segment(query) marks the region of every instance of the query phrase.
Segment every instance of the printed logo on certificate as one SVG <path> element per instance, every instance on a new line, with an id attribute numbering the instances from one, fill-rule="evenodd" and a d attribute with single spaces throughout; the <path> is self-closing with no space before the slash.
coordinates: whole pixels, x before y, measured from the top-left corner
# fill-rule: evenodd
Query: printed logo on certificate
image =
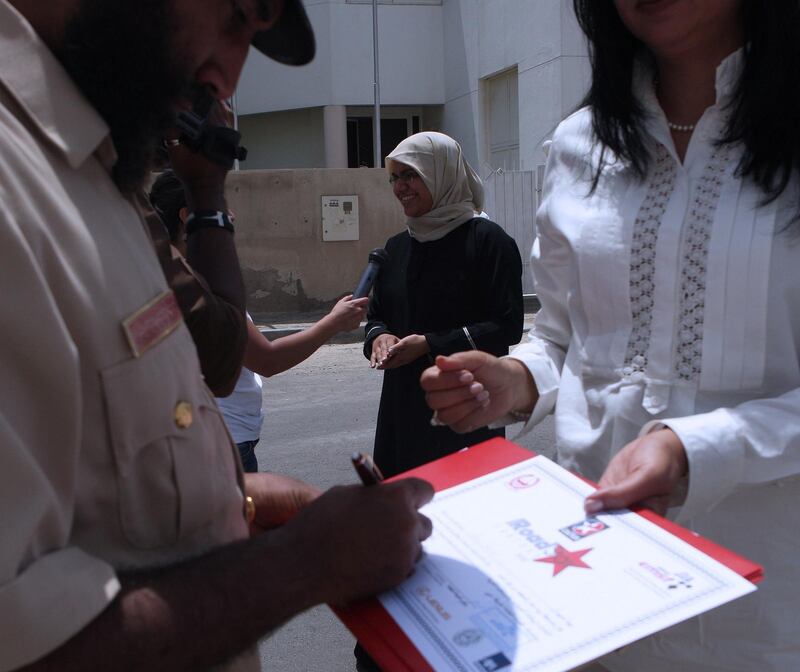
<path id="1" fill-rule="evenodd" d="M 459 632 L 454 635 L 453 640 L 456 644 L 463 647 L 475 644 L 483 638 L 483 634 L 480 630 L 473 628 L 469 628 Z"/>
<path id="2" fill-rule="evenodd" d="M 608 524 L 595 517 L 588 517 L 582 521 L 560 529 L 559 531 L 572 541 L 578 541 L 589 536 L 603 531 L 609 528 Z"/>
<path id="3" fill-rule="evenodd" d="M 693 576 L 688 571 L 676 571 L 668 569 L 663 566 L 652 563 L 654 562 L 640 561 L 630 568 L 629 567 L 628 573 L 639 581 L 651 585 L 654 590 L 667 592 L 672 591 L 692 590 L 694 582 Z"/>
<path id="4" fill-rule="evenodd" d="M 535 486 L 540 482 L 540 478 L 533 474 L 522 474 L 511 479 L 506 485 L 513 490 L 525 490 Z"/>
<path id="5" fill-rule="evenodd" d="M 553 565 L 553 572 L 552 577 L 556 576 L 569 567 L 588 569 L 592 568 L 581 558 L 592 550 L 591 548 L 579 550 L 569 551 L 559 544 L 554 547 L 553 555 L 535 559 L 536 562 L 549 563 Z"/>
<path id="6" fill-rule="evenodd" d="M 509 667 L 511 665 L 511 661 L 502 653 L 497 653 L 493 655 L 482 659 L 477 662 L 477 664 L 479 669 L 486 672 L 491 672 Z"/>

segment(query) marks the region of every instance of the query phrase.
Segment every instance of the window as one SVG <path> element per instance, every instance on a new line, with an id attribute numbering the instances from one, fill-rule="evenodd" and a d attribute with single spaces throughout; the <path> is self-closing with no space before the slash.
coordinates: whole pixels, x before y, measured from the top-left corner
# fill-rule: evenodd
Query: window
<path id="1" fill-rule="evenodd" d="M 518 77 L 516 68 L 488 79 L 485 86 L 486 103 L 485 108 L 487 117 L 485 126 L 489 160 L 493 169 L 519 170 L 519 114 L 518 91 Z"/>

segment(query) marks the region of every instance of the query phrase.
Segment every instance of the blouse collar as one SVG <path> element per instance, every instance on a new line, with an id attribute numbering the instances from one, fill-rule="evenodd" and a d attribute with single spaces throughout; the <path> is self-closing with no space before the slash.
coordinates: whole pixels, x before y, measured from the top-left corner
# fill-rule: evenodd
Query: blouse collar
<path id="1" fill-rule="evenodd" d="M 726 56 L 717 67 L 715 78 L 716 103 L 719 108 L 725 105 L 735 93 L 737 83 L 744 67 L 744 46 Z M 646 110 L 659 116 L 664 116 L 657 99 L 654 84 L 654 67 L 649 58 L 640 55 L 634 63 L 633 84 L 634 92 L 643 104 Z"/>

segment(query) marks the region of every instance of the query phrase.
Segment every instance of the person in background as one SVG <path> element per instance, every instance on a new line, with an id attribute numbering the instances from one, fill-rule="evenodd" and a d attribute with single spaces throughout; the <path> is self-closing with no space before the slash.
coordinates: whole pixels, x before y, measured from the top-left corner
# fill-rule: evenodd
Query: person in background
<path id="1" fill-rule="evenodd" d="M 800 1 L 723 0 L 644 2 L 637 0 L 574 0 L 577 17 L 589 41 L 593 78 L 585 106 L 558 125 L 550 148 L 532 258 L 537 293 L 542 305 L 529 339 L 503 360 L 478 351 L 442 358 L 422 376 L 422 386 L 437 417 L 459 431 L 505 418 L 510 411 L 529 415 L 526 430 L 554 411 L 559 462 L 601 484 L 584 504 L 588 513 L 642 503 L 663 512 L 670 506 L 680 523 L 764 565 L 766 579 L 755 593 L 648 638 L 601 660 L 610 670 L 787 671 L 800 669 L 800 627 L 795 615 L 800 596 L 796 510 L 800 494 L 800 127 Z M 490 398 L 476 398 L 470 387 L 479 381 Z"/>
<path id="2" fill-rule="evenodd" d="M 373 369 L 385 371 L 374 444 L 374 460 L 385 475 L 391 476 L 475 444 L 504 434 L 504 430 L 477 425 L 463 436 L 440 424 L 431 415 L 418 382 L 422 372 L 438 355 L 479 348 L 501 355 L 520 340 L 523 326 L 522 265 L 516 242 L 495 223 L 482 215 L 484 186 L 464 157 L 460 146 L 453 138 L 438 132 L 422 132 L 404 139 L 385 159 L 391 187 L 407 218 L 407 229 L 386 241 L 387 261 L 382 264 L 369 305 L 365 335 L 364 354 Z M 359 672 L 370 672 L 380 669 L 358 643 L 355 652 Z M 473 390 L 480 400 L 483 389 L 478 383 Z"/>
<path id="3" fill-rule="evenodd" d="M 447 427 L 434 424 L 418 382 L 421 373 L 437 355 L 481 348 L 500 356 L 521 339 L 523 322 L 520 256 L 515 241 L 496 224 L 480 216 L 483 205 L 483 183 L 464 158 L 459 143 L 442 133 L 422 132 L 403 140 L 385 159 L 393 192 L 407 217 L 407 229 L 386 241 L 387 260 L 382 266 L 370 301 L 365 332 L 364 354 L 373 368 L 385 371 L 374 445 L 374 460 L 385 475 L 393 475 L 490 438 L 503 435 L 503 430 L 477 426 L 466 435 L 459 435 Z"/>
<path id="4" fill-rule="evenodd" d="M 220 398 L 232 392 L 238 378 L 247 338 L 244 287 L 236 248 L 229 232 L 206 226 L 196 227 L 183 243 L 182 253 L 174 247 L 160 217 L 153 210 L 146 193 L 142 192 L 137 199 L 162 271 L 169 287 L 174 294 L 184 320 L 195 344 L 204 380 L 213 393 Z M 227 166 L 206 157 L 203 152 L 193 151 L 182 142 L 176 129 L 170 129 L 156 155 L 155 164 L 169 165 L 177 171 L 184 188 L 184 202 L 191 211 L 212 214 L 224 203 L 225 181 L 233 161 Z M 223 100 L 212 103 L 207 122 L 208 126 L 229 127 L 233 126 L 233 112 Z"/>
<path id="5" fill-rule="evenodd" d="M 339 300 L 328 314 L 308 329 L 271 341 L 259 331 L 247 314 L 247 342 L 244 349 L 242 367 L 232 393 L 216 400 L 239 451 L 244 471 L 249 473 L 259 471 L 255 448 L 259 441 L 264 417 L 262 406 L 262 382 L 260 376 L 268 377 L 287 370 L 303 361 L 338 333 L 358 328 L 365 312 L 368 298 L 354 299 L 349 295 Z M 149 195 L 150 202 L 166 228 L 173 246 L 182 254 L 186 254 L 185 228 L 189 213 L 183 184 L 172 170 L 165 170 L 155 179 Z"/>

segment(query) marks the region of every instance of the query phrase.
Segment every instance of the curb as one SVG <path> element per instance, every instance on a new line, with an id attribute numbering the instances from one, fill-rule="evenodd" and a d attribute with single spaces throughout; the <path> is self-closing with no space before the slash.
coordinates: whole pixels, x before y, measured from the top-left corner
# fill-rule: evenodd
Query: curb
<path id="1" fill-rule="evenodd" d="M 311 326 L 314 322 L 300 322 L 296 323 L 287 323 L 264 326 L 258 326 L 259 331 L 270 341 L 289 335 L 297 333 Z M 540 307 L 538 299 L 534 294 L 523 295 L 524 322 L 523 327 L 523 333 L 527 333 L 532 326 L 535 315 Z M 341 332 L 330 339 L 327 344 L 351 344 L 363 341 L 365 321 L 357 329 L 347 332 Z"/>
<path id="2" fill-rule="evenodd" d="M 313 323 L 301 324 L 296 324 L 278 325 L 266 327 L 258 327 L 260 332 L 269 340 L 272 341 L 285 336 L 297 333 L 309 327 Z M 366 323 L 364 322 L 356 329 L 351 331 L 339 333 L 330 339 L 326 344 L 349 344 L 362 342 L 364 337 L 364 327 Z M 524 315 L 523 333 L 527 333 L 533 325 L 534 313 Z"/>

